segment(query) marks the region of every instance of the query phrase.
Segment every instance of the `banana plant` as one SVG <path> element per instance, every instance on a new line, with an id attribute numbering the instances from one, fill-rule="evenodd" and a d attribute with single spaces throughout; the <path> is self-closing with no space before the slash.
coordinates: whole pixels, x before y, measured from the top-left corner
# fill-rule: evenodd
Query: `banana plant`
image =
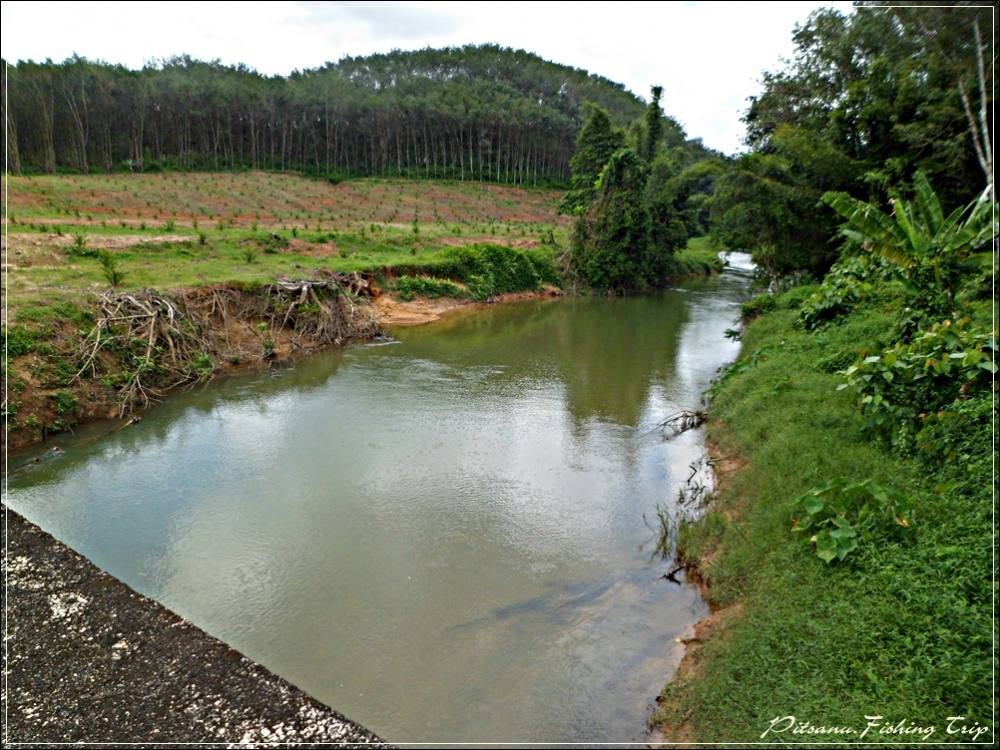
<path id="1" fill-rule="evenodd" d="M 913 287 L 919 287 L 927 278 L 926 271 L 930 271 L 937 285 L 951 296 L 956 266 L 972 252 L 990 243 L 998 234 L 996 215 L 988 188 L 968 205 L 956 209 L 946 216 L 935 192 L 924 174 L 917 172 L 914 182 L 914 200 L 908 201 L 897 197 L 892 200 L 892 214 L 886 214 L 875 205 L 838 192 L 825 193 L 822 200 L 846 220 L 840 233 L 864 249 L 886 259 L 901 269 Z"/>

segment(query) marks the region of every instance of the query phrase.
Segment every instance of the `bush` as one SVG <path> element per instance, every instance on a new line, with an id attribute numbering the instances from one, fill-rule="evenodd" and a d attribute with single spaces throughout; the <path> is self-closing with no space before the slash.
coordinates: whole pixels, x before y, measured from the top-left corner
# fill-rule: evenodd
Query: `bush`
<path id="1" fill-rule="evenodd" d="M 99 255 L 103 275 L 112 288 L 116 288 L 121 284 L 124 279 L 126 274 L 119 269 L 117 259 L 110 253 L 106 251 L 102 251 Z"/>
<path id="2" fill-rule="evenodd" d="M 854 309 L 859 302 L 872 292 L 872 287 L 867 278 L 872 270 L 872 263 L 868 258 L 851 258 L 840 261 L 834 265 L 817 291 L 810 295 L 800 309 L 800 321 L 807 330 L 814 330 L 823 324 L 844 315 Z"/>
<path id="3" fill-rule="evenodd" d="M 947 319 L 929 328 L 909 343 L 900 342 L 878 354 L 869 356 L 841 372 L 847 379 L 838 389 L 851 388 L 857 393 L 862 410 L 869 416 L 869 426 L 893 432 L 893 442 L 904 443 L 918 420 L 926 419 L 929 414 L 948 407 L 958 399 L 989 393 L 997 367 L 995 363 L 996 344 L 988 333 L 978 331 L 968 317 Z"/>
<path id="4" fill-rule="evenodd" d="M 263 249 L 266 254 L 273 254 L 287 248 L 290 243 L 287 237 L 275 233 L 271 233 L 265 238 L 260 239 L 258 243 Z"/>
<path id="5" fill-rule="evenodd" d="M 464 291 L 452 281 L 423 276 L 411 276 L 405 275 L 398 278 L 395 284 L 395 288 L 399 294 L 400 298 L 407 301 L 411 300 L 416 296 L 423 296 L 432 298 L 449 297 L 460 297 Z"/>
<path id="6" fill-rule="evenodd" d="M 209 354 L 202 352 L 193 361 L 191 366 L 194 373 L 200 378 L 208 378 L 214 371 L 214 363 Z"/>
<path id="7" fill-rule="evenodd" d="M 981 462 L 984 477 L 989 470 L 989 465 L 993 455 L 992 442 L 992 423 L 994 412 L 990 395 L 982 395 L 976 398 L 957 400 L 947 407 L 927 415 L 915 439 L 918 457 L 930 468 L 948 465 L 962 469 Z"/>
<path id="8" fill-rule="evenodd" d="M 820 288 L 818 284 L 806 284 L 788 288 L 777 295 L 776 304 L 778 308 L 792 310 L 800 310 L 811 296 L 817 292 Z"/>
<path id="9" fill-rule="evenodd" d="M 557 277 L 550 261 L 543 260 L 543 255 L 497 245 L 481 245 L 451 249 L 447 252 L 445 265 L 441 268 L 445 275 L 458 279 L 466 284 L 473 299 L 484 300 L 502 293 L 537 289 L 543 281 Z"/>
<path id="10" fill-rule="evenodd" d="M 767 293 L 763 293 L 755 296 L 743 303 L 741 307 L 741 318 L 747 322 L 760 315 L 777 309 L 777 301 L 774 295 Z"/>
<path id="11" fill-rule="evenodd" d="M 86 236 L 81 233 L 75 233 L 73 237 L 72 245 L 68 248 L 67 252 L 70 257 L 80 258 L 91 257 L 97 257 L 99 253 L 95 249 L 88 247 L 88 241 Z"/>
<path id="12" fill-rule="evenodd" d="M 828 564 L 836 560 L 842 561 L 858 547 L 860 541 L 902 536 L 912 530 L 912 504 L 907 496 L 884 488 L 869 480 L 856 483 L 845 483 L 841 481 L 831 481 L 810 490 L 797 499 L 792 524 L 792 531 L 803 535 L 813 546 L 817 556 Z"/>
<path id="13" fill-rule="evenodd" d="M 56 413 L 63 416 L 75 413 L 78 404 L 76 396 L 72 393 L 68 391 L 59 391 L 52 396 L 54 407 Z"/>

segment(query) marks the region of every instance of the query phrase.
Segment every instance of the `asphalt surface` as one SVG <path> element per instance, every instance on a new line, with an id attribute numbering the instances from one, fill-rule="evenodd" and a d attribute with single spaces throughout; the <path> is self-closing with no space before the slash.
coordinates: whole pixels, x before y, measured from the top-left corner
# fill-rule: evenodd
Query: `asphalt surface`
<path id="1" fill-rule="evenodd" d="M 135 592 L 5 506 L 4 547 L 5 608 L 3 683 L 4 743 L 130 743 L 295 744 L 299 746 L 386 746 L 379 738 L 155 602 Z"/>

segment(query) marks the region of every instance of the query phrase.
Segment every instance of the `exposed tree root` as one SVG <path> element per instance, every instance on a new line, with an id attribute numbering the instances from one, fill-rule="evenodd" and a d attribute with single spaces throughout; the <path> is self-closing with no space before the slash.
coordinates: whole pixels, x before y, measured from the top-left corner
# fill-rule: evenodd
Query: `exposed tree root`
<path id="1" fill-rule="evenodd" d="M 280 342 L 293 351 L 342 344 L 352 339 L 370 338 L 380 333 L 377 320 L 366 298 L 378 293 L 372 282 L 359 274 L 330 273 L 318 279 L 280 279 L 271 284 L 255 288 L 227 285 L 179 291 L 169 296 L 149 289 L 129 293 L 105 292 L 99 295 L 97 322 L 84 341 L 79 370 L 74 379 L 102 376 L 111 380 L 120 393 L 119 417 L 146 406 L 173 387 L 210 378 L 222 361 L 236 362 L 273 357 Z"/>
<path id="2" fill-rule="evenodd" d="M 110 290 L 99 295 L 99 314 L 96 324 L 85 340 L 83 360 L 75 378 L 80 378 L 88 370 L 93 377 L 99 374 L 101 353 L 113 351 L 126 354 L 131 364 L 119 389 L 121 396 L 119 416 L 123 416 L 138 405 L 145 406 L 164 389 L 177 386 L 192 379 L 194 374 L 191 364 L 202 349 L 197 331 L 190 325 L 173 300 L 148 290 L 122 294 Z"/>

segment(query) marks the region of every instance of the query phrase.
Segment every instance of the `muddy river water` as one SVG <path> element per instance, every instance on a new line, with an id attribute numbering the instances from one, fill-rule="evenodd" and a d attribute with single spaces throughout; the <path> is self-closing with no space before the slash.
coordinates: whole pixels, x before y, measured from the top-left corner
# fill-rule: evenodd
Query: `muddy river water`
<path id="1" fill-rule="evenodd" d="M 130 428 L 97 437 L 87 432 L 62 442 L 66 451 L 11 474 L 4 502 L 142 593 L 151 596 L 391 742 L 643 741 L 653 700 L 679 658 L 674 640 L 707 610 L 694 588 L 662 579 L 668 564 L 655 555 L 657 505 L 669 506 L 703 448 L 703 434 L 693 430 L 667 441 L 654 425 L 679 408 L 694 408 L 718 368 L 736 356 L 738 345 L 725 338 L 747 289 L 746 275 L 731 273 L 684 283 L 659 295 L 624 299 L 588 298 L 516 303 L 454 314 L 435 324 L 393 331 L 397 343 L 359 346 L 312 356 L 287 369 L 223 380 L 170 398 Z"/>

